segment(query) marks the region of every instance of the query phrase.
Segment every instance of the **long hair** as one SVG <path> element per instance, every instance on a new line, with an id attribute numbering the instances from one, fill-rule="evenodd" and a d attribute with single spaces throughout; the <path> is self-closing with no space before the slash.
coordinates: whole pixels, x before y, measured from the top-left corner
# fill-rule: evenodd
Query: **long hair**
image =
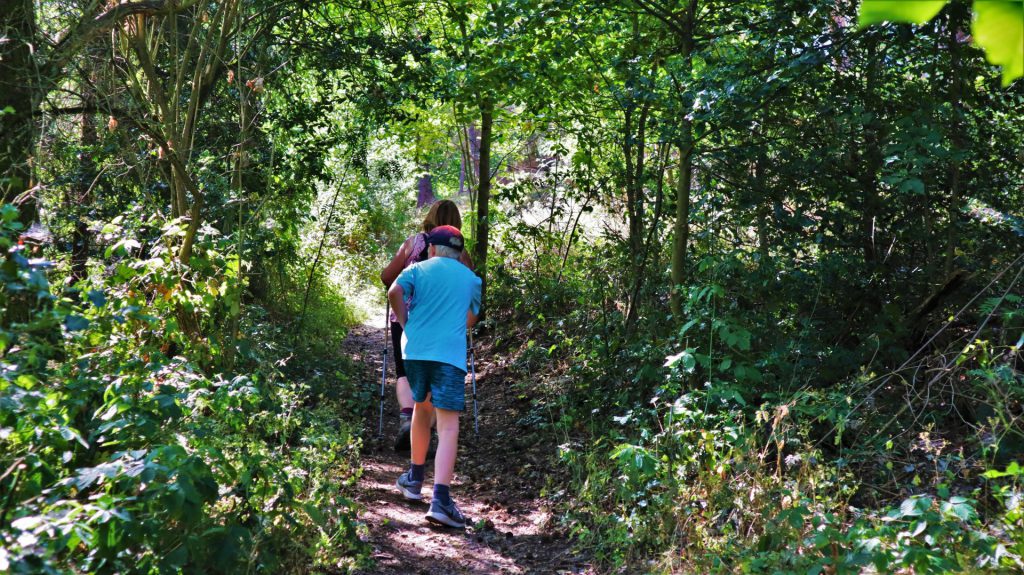
<path id="1" fill-rule="evenodd" d="M 429 210 L 423 221 L 422 227 L 424 232 L 429 232 L 435 227 L 443 225 L 449 225 L 461 230 L 462 221 L 460 213 L 456 204 L 450 200 L 440 200 L 431 205 Z"/>

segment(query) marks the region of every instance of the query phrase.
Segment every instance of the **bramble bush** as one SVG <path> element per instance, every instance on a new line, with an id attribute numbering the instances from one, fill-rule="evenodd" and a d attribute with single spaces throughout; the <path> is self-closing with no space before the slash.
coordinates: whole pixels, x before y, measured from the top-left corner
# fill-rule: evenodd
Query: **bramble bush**
<path id="1" fill-rule="evenodd" d="M 0 336 L 0 571 L 15 573 L 118 573 L 233 572 L 302 573 L 325 567 L 344 570 L 366 557 L 355 523 L 355 504 L 347 497 L 358 474 L 358 441 L 350 424 L 338 417 L 345 405 L 330 400 L 323 389 L 351 388 L 344 366 L 335 364 L 317 379 L 299 380 L 287 377 L 283 357 L 288 340 L 251 305 L 244 310 L 241 334 L 251 340 L 234 374 L 213 370 L 223 346 L 211 341 L 195 341 L 177 325 L 183 311 L 208 321 L 237 302 L 231 259 L 219 252 L 213 234 L 197 244 L 197 262 L 187 270 L 178 268 L 163 237 L 144 242 L 119 240 L 109 251 L 117 260 L 108 271 L 76 294 L 53 294 L 41 262 L 29 260 L 15 244 L 20 227 L 13 209 L 5 205 L 0 233 L 0 307 L 5 315 Z"/>

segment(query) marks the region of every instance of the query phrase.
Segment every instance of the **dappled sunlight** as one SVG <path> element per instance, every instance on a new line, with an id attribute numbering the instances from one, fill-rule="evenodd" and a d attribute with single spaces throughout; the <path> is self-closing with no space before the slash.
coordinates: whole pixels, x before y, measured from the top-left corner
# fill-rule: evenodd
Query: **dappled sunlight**
<path id="1" fill-rule="evenodd" d="M 0 8 L 0 573 L 447 575 L 1024 572 L 1024 4 L 1019 0 L 629 0 L 288 1 L 266 0 L 16 0 Z M 412 309 L 405 345 L 414 386 L 428 384 L 438 404 L 455 407 L 465 350 L 471 360 L 452 479 L 452 413 L 439 412 L 445 442 L 439 474 L 469 521 L 465 532 L 428 523 L 428 502 L 405 502 L 394 482 L 409 464 L 398 430 L 410 393 L 397 382 L 384 282 L 401 284 Z M 445 494 L 428 463 L 423 495 Z M 476 314 L 471 355 L 461 337 Z"/>

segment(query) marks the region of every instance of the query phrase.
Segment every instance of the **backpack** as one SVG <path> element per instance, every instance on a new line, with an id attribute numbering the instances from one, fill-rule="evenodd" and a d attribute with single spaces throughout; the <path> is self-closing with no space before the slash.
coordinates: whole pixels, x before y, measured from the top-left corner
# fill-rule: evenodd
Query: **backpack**
<path id="1" fill-rule="evenodd" d="M 420 253 L 414 257 L 414 263 L 418 263 L 427 260 L 429 257 L 428 249 L 429 251 L 429 245 L 427 242 L 427 235 L 429 235 L 425 232 L 421 234 L 424 241 L 424 246 Z"/>

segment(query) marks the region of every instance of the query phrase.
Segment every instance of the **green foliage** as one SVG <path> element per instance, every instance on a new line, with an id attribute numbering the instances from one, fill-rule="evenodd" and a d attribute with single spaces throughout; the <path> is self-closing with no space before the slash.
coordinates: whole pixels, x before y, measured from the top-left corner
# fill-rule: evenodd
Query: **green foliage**
<path id="1" fill-rule="evenodd" d="M 353 418 L 369 399 L 337 351 L 350 321 L 381 309 L 378 272 L 418 222 L 413 188 L 428 173 L 438 196 L 460 201 L 469 237 L 476 234 L 478 129 L 482 108 L 494 104 L 492 250 L 486 262 L 489 304 L 485 330 L 509 356 L 510 390 L 530 407 L 516 423 L 558 434 L 562 449 L 564 527 L 608 569 L 632 572 L 929 572 L 1020 568 L 1024 382 L 1020 367 L 1024 328 L 1018 271 L 1023 237 L 1020 107 L 1022 4 L 1013 0 L 890 2 L 849 0 L 650 2 L 567 0 L 436 3 L 176 3 L 172 14 L 100 19 L 111 33 L 49 47 L 49 38 L 74 38 L 96 16 L 65 2 L 30 3 L 41 32 L 18 45 L 43 47 L 22 71 L 42 109 L 15 115 L 36 130 L 33 140 L 7 148 L 28 171 L 51 240 L 12 249 L 29 221 L 3 206 L 0 364 L 0 572 L 341 571 L 365 558 L 349 494 L 359 466 Z M 962 34 L 968 28 L 1005 83 Z M 865 26 L 883 20 L 914 21 L 918 26 Z M 191 258 L 178 251 L 195 232 Z"/>
<path id="2" fill-rule="evenodd" d="M 974 13 L 972 28 L 975 43 L 984 50 L 990 63 L 1003 67 L 1003 85 L 1007 86 L 1015 79 L 1024 76 L 1024 3 L 1020 0 L 974 0 L 972 4 Z M 885 21 L 904 22 L 923 24 L 937 15 L 950 0 L 916 1 L 866 0 L 862 3 L 859 20 L 861 27 Z"/>
<path id="3" fill-rule="evenodd" d="M 231 376 L 204 374 L 190 357 L 207 362 L 217 345 L 192 344 L 177 325 L 181 312 L 214 317 L 237 284 L 228 259 L 212 247 L 202 247 L 188 286 L 178 279 L 162 238 L 143 244 L 124 239 L 111 247 L 111 255 L 143 249 L 151 258 L 122 257 L 100 285 L 83 286 L 78 301 L 52 294 L 44 271 L 11 248 L 19 224 L 6 217 L 0 244 L 7 256 L 1 268 L 0 310 L 8 314 L 0 340 L 4 369 L 0 387 L 0 493 L 4 502 L 0 526 L 0 567 L 13 573 L 70 572 L 167 573 L 200 569 L 209 572 L 306 572 L 318 565 L 355 565 L 364 550 L 356 535 L 354 503 L 345 496 L 357 476 L 358 441 L 348 425 L 335 420 L 339 403 L 322 397 L 323 381 L 290 379 L 281 370 L 273 349 L 253 349 L 245 359 L 250 371 Z M 267 342 L 285 340 L 257 316 L 245 330 Z M 329 386 L 348 390 L 345 371 L 335 371 Z M 10 319 L 11 305 L 30 304 L 28 317 Z"/>

